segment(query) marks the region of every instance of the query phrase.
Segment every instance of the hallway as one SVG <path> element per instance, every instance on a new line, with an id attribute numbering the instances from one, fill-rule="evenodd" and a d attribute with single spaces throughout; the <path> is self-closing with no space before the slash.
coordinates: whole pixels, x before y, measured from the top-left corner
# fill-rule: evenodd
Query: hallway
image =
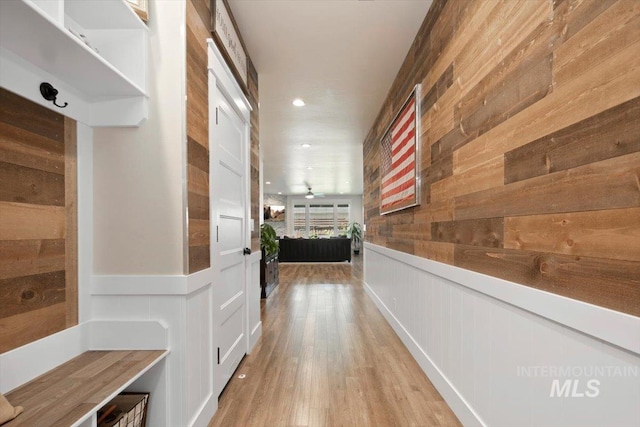
<path id="1" fill-rule="evenodd" d="M 253 352 L 244 359 L 219 401 L 219 408 L 209 426 L 421 426 L 460 425 L 457 419 L 364 291 L 362 275 L 362 256 L 355 257 L 353 264 L 280 264 L 280 284 L 262 305 L 263 336 Z"/>

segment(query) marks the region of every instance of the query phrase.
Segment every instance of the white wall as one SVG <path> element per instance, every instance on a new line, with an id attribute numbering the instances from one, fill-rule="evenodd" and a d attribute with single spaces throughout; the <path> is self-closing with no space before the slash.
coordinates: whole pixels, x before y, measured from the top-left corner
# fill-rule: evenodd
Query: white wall
<path id="1" fill-rule="evenodd" d="M 365 288 L 425 372 L 465 425 L 516 426 L 562 426 L 577 425 L 640 426 L 640 318 L 634 317 L 466 270 L 365 243 Z M 571 382 L 567 395 L 550 397 L 554 380 Z"/>
<path id="2" fill-rule="evenodd" d="M 139 128 L 95 128 L 94 133 L 94 212 L 95 216 L 94 269 L 97 274 L 184 274 L 185 205 L 186 123 L 185 39 L 186 0 L 159 1 L 150 0 L 149 82 L 148 91 L 150 95 L 149 119 Z"/>

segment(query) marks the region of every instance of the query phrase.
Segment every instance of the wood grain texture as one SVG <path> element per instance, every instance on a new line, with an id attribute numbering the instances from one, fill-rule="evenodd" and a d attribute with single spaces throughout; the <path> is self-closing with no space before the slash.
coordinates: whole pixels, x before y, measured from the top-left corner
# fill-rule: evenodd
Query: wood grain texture
<path id="1" fill-rule="evenodd" d="M 209 152 L 207 148 L 199 144 L 189 137 L 188 139 L 187 146 L 188 164 L 189 164 L 203 171 L 204 172 L 209 173 Z"/>
<path id="2" fill-rule="evenodd" d="M 24 203 L 45 205 L 64 206 L 65 202 L 65 184 L 64 175 L 56 174 L 0 161 L 0 180 L 3 184 L 0 188 L 0 200 L 10 202 Z"/>
<path id="3" fill-rule="evenodd" d="M 41 308 L 65 302 L 66 287 L 65 274 L 65 270 L 54 272 L 8 279 L 0 280 L 0 289 L 2 289 L 0 296 L 0 302 L 3 308 L 0 314 L 0 319 L 2 319 L 19 314 L 26 313 Z"/>
<path id="4" fill-rule="evenodd" d="M 263 336 L 254 349 L 241 363 L 237 372 L 247 374 L 245 380 L 234 376 L 221 396 L 218 410 L 208 426 L 252 426 L 256 427 L 289 426 L 452 426 L 460 425 L 457 419 L 364 291 L 362 280 L 362 257 L 355 257 L 352 264 L 280 264 L 280 284 L 268 298 L 262 302 Z"/>
<path id="5" fill-rule="evenodd" d="M 70 327 L 78 324 L 78 230 L 78 207 L 77 203 L 78 197 L 77 172 L 77 126 L 75 121 L 65 117 L 65 232 L 65 274 L 66 326 Z"/>
<path id="6" fill-rule="evenodd" d="M 0 318 L 0 353 L 5 352 L 37 340 L 63 330 L 66 328 L 66 302 L 62 302 L 8 317 Z"/>
<path id="7" fill-rule="evenodd" d="M 187 174 L 188 178 L 189 184 L 188 183 L 189 192 L 197 194 L 204 197 L 208 197 L 209 193 L 209 174 L 206 172 L 190 164 L 189 164 L 187 168 L 188 170 Z"/>
<path id="8" fill-rule="evenodd" d="M 505 218 L 505 248 L 530 250 L 553 253 L 635 261 L 640 263 L 640 208 L 633 208 L 601 211 L 579 212 L 560 214 L 513 217 Z"/>
<path id="9" fill-rule="evenodd" d="M 550 133 L 564 128 L 636 97 L 640 96 L 640 56 L 634 54 L 640 49 L 640 40 L 617 54 L 610 61 L 602 62 L 581 76 L 582 78 L 569 81 L 566 85 L 556 87 L 552 93 L 519 114 L 469 143 L 454 153 L 454 170 L 461 172 L 479 163 L 516 148 Z"/>
<path id="10" fill-rule="evenodd" d="M 210 232 L 209 228 L 210 222 L 207 220 L 202 220 L 192 219 L 190 221 L 189 232 L 190 230 L 189 242 L 189 246 L 206 246 L 210 244 Z"/>
<path id="11" fill-rule="evenodd" d="M 0 335 L 0 352 L 10 350 L 77 324 L 78 312 L 77 288 L 77 197 L 76 122 L 0 88 L 0 224 Z"/>
<path id="12" fill-rule="evenodd" d="M 414 255 L 440 262 L 448 264 L 454 264 L 454 253 L 455 245 L 451 243 L 446 243 L 434 241 L 417 241 L 415 244 Z"/>
<path id="13" fill-rule="evenodd" d="M 505 154 L 505 184 L 514 182 L 550 173 L 573 168 L 602 160 L 640 151 L 640 98 L 635 98 L 559 131 L 555 132 Z"/>
<path id="14" fill-rule="evenodd" d="M 459 244 L 491 247 L 496 248 L 503 247 L 504 241 L 503 231 L 504 229 L 504 218 L 483 218 L 481 219 L 441 222 L 435 222 L 431 224 L 431 233 L 433 241 Z"/>
<path id="15" fill-rule="evenodd" d="M 637 302 L 640 297 L 640 263 L 635 262 L 553 254 L 521 250 L 481 248 L 473 246 L 455 245 L 454 262 L 458 266 L 505 279 L 571 298 L 587 302 L 597 301 L 598 305 L 637 316 L 640 315 L 640 306 Z"/>
<path id="16" fill-rule="evenodd" d="M 441 200 L 488 189 L 499 187 L 505 180 L 504 174 L 505 169 L 503 165 L 505 161 L 503 156 L 499 156 L 486 162 L 480 164 L 462 173 L 456 174 L 435 183 L 431 185 L 431 194 L 432 200 Z"/>
<path id="17" fill-rule="evenodd" d="M 138 374 L 146 369 L 167 351 L 161 350 L 131 350 L 127 351 L 88 351 L 46 373 L 30 382 L 11 391 L 6 395 L 13 405 L 23 406 L 25 412 L 4 426 L 6 427 L 33 426 L 47 427 L 72 425 L 88 413 L 97 411 L 99 404 L 114 394 Z"/>
<path id="18" fill-rule="evenodd" d="M 188 0 L 186 5 L 187 23 L 186 73 L 187 87 L 187 199 L 189 220 L 188 225 L 187 259 L 188 263 L 185 267 L 185 274 L 191 274 L 210 267 L 210 242 L 208 241 L 210 225 L 209 190 L 209 125 L 207 44 L 206 39 L 211 37 L 209 31 L 211 19 L 209 7 L 201 0 Z"/>
<path id="19" fill-rule="evenodd" d="M 65 239 L 45 240 L 0 240 L 0 279 L 18 278 L 18 277 L 64 270 L 65 268 Z"/>
<path id="20" fill-rule="evenodd" d="M 211 267 L 210 250 L 210 246 L 208 243 L 207 245 L 195 246 L 189 246 L 189 275 L 194 273 Z"/>
<path id="21" fill-rule="evenodd" d="M 209 197 L 203 196 L 189 191 L 188 198 L 189 219 L 205 220 L 209 220 L 210 216 L 210 202 Z"/>
<path id="22" fill-rule="evenodd" d="M 635 1 L 618 1 L 596 16 L 573 37 L 568 40 L 556 50 L 554 71 L 556 84 L 560 85 L 564 82 L 578 78 L 601 62 L 610 61 L 621 50 L 634 41 L 640 40 L 640 4 Z"/>
<path id="23" fill-rule="evenodd" d="M 640 199 L 640 2 L 624 0 L 559 0 L 491 1 L 435 0 L 363 144 L 364 172 L 364 209 L 367 241 L 633 314 L 640 303 L 632 273 L 638 272 L 637 219 Z M 380 139 L 406 91 L 414 82 L 422 82 L 421 185 L 422 205 L 410 209 L 413 215 L 400 212 L 380 217 Z M 551 260 L 544 274 L 537 273 L 533 260 L 547 257 Z"/>
<path id="24" fill-rule="evenodd" d="M 0 122 L 7 124 L 10 126 L 38 135 L 44 138 L 64 144 L 64 117 L 60 114 L 30 101 L 11 92 L 3 88 L 0 88 Z"/>
<path id="25" fill-rule="evenodd" d="M 524 215 L 634 207 L 640 206 L 640 187 L 638 179 L 640 172 L 640 153 L 634 153 L 564 171 L 542 176 L 492 189 L 461 196 L 455 199 L 455 219 L 465 219 Z"/>
<path id="26" fill-rule="evenodd" d="M 0 159 L 5 162 L 25 167 L 44 171 L 52 173 L 64 174 L 64 143 L 59 141 L 53 140 L 21 128 L 0 121 Z"/>
<path id="27" fill-rule="evenodd" d="M 260 251 L 260 230 L 258 226 L 260 216 L 262 212 L 260 188 L 260 164 L 259 115 L 259 84 L 258 73 L 252 61 L 248 57 L 248 98 L 252 108 L 250 115 L 250 123 L 251 127 L 250 138 L 251 153 L 250 160 L 250 172 L 251 204 L 250 210 L 252 218 L 255 224 L 254 230 L 251 235 L 251 249 L 254 251 Z"/>
<path id="28" fill-rule="evenodd" d="M 61 239 L 65 237 L 65 208 L 57 206 L 49 206 L 4 202 L 0 202 L 0 218 L 4 226 L 0 230 L 0 240 L 46 239 Z"/>

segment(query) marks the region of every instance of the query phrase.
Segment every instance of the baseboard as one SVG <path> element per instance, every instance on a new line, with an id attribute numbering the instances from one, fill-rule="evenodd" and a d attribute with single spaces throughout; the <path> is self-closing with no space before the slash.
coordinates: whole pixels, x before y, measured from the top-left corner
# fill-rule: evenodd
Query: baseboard
<path id="1" fill-rule="evenodd" d="M 207 427 L 209 423 L 215 414 L 217 410 L 218 404 L 218 400 L 211 394 L 195 416 L 189 426 L 194 427 Z"/>
<path id="2" fill-rule="evenodd" d="M 261 321 L 256 324 L 256 325 L 251 332 L 250 336 L 249 343 L 248 353 L 250 353 L 254 348 L 257 342 L 261 336 L 262 334 L 262 323 Z"/>
<path id="3" fill-rule="evenodd" d="M 365 281 L 364 286 L 366 292 L 391 326 L 438 391 L 464 426 L 486 426 L 480 418 L 442 373 L 429 357 L 420 347 L 373 290 Z"/>

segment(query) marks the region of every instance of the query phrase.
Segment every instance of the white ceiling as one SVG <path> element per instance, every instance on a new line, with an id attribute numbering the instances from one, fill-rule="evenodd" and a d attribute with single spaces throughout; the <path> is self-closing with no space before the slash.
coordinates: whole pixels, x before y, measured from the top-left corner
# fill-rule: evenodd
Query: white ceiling
<path id="1" fill-rule="evenodd" d="M 432 0 L 229 0 L 231 8 L 250 56 L 259 74 L 260 141 L 263 158 L 264 181 L 271 181 L 264 188 L 265 193 L 306 194 L 305 182 L 309 183 L 315 192 L 330 194 L 363 194 L 362 145 L 428 10 Z M 293 107 L 292 100 L 301 97 L 307 104 L 303 107 Z M 302 148 L 303 143 L 311 144 L 311 148 Z"/>

